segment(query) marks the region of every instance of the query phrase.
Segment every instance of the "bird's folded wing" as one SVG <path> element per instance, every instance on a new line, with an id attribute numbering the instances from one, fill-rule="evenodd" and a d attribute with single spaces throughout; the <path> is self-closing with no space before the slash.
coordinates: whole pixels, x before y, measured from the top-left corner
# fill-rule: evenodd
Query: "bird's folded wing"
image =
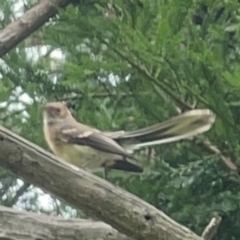
<path id="1" fill-rule="evenodd" d="M 127 152 L 124 148 L 122 148 L 119 144 L 109 137 L 106 136 L 100 132 L 90 128 L 82 129 L 79 128 L 74 126 L 65 126 L 60 130 L 59 137 L 61 140 L 70 144 L 74 144 L 79 145 L 92 147 L 94 149 L 105 152 L 119 155 L 132 158 Z"/>

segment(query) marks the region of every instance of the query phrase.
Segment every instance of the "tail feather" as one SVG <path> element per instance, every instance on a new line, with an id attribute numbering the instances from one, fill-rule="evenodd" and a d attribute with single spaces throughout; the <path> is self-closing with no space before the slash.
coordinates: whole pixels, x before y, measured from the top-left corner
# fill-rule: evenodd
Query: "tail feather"
<path id="1" fill-rule="evenodd" d="M 112 166 L 107 166 L 107 168 L 112 169 L 126 171 L 131 172 L 142 173 L 143 171 L 144 170 L 140 167 L 128 161 L 120 159 L 121 160 L 115 160 L 113 164 L 110 165 Z"/>
<path id="2" fill-rule="evenodd" d="M 165 143 L 172 142 L 191 137 L 200 134 L 209 130 L 212 126 L 215 120 L 215 114 L 211 111 L 207 109 L 199 109 L 195 110 L 192 110 L 172 118 L 164 122 L 138 130 L 129 132 L 125 132 L 115 140 L 122 144 L 127 143 L 126 145 L 130 145 L 130 149 L 134 149 L 146 146 Z"/>

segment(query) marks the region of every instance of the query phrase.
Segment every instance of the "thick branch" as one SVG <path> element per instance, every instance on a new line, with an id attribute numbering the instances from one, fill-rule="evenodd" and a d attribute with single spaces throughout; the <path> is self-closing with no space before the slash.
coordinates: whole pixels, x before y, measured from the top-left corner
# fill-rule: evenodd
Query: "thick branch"
<path id="1" fill-rule="evenodd" d="M 0 207 L 0 239 L 9 240 L 17 240 L 21 239 L 28 240 L 44 239 L 53 240 L 66 240 L 64 239 L 73 240 L 77 239 L 86 240 L 129 240 L 131 239 L 118 232 L 110 226 L 104 223 L 95 221 L 88 220 L 72 219 L 67 220 L 59 217 L 54 217 L 43 214 L 39 215 L 39 214 L 16 210 L 9 208 L 4 207 Z"/>
<path id="2" fill-rule="evenodd" d="M 14 22 L 10 24 L 6 27 L 0 32 L 0 57 L 3 57 L 7 53 L 19 43 L 33 32 L 43 25 L 48 19 L 56 14 L 56 6 L 64 7 L 72 1 L 68 0 L 40 0 L 39 3 L 24 13 L 24 15 Z"/>
<path id="3" fill-rule="evenodd" d="M 0 127 L 0 165 L 10 170 L 17 175 L 64 200 L 70 204 L 85 211 L 91 217 L 98 218 L 107 223 L 126 235 L 139 240 L 147 240 L 151 239 L 158 240 L 164 240 L 168 239 L 175 240 L 204 240 L 196 235 L 188 229 L 182 226 L 171 219 L 162 212 L 149 204 L 129 193 L 113 185 L 108 182 L 80 169 L 76 170 L 63 163 L 60 159 L 45 151 L 39 147 L 18 136 L 5 128 Z"/>

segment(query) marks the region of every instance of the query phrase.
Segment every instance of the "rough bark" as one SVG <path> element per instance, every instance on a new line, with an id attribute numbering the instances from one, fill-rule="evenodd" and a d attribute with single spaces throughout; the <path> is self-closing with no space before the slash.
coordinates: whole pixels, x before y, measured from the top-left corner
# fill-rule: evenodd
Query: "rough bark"
<path id="1" fill-rule="evenodd" d="M 119 231 L 134 239 L 143 240 L 147 240 L 151 239 L 158 240 L 165 240 L 169 239 L 174 240 L 204 240 L 188 229 L 175 222 L 162 212 L 154 207 L 133 195 L 119 188 L 100 178 L 80 169 L 77 170 L 64 163 L 60 159 L 4 128 L 0 126 L 0 165 L 10 170 L 17 175 L 25 180 L 34 184 L 74 206 L 83 210 L 91 217 L 97 218 L 109 224 Z"/>
<path id="2" fill-rule="evenodd" d="M 117 231 L 110 226 L 102 222 L 93 221 L 89 220 L 73 219 L 66 219 L 58 217 L 54 217 L 43 214 L 40 215 L 35 213 L 31 213 L 27 212 L 4 207 L 0 206 L 0 239 L 9 240 L 22 240 L 20 239 L 29 240 L 43 239 L 54 240 L 66 240 L 64 239 L 73 240 L 77 239 L 86 240 L 130 240 L 130 239 Z"/>
<path id="3" fill-rule="evenodd" d="M 56 14 L 57 8 L 55 7 L 63 7 L 70 3 L 72 0 L 40 0 L 39 3 L 24 13 L 24 15 L 14 22 L 10 24 L 6 27 L 0 32 L 0 57 L 3 57 L 7 53 L 19 43 L 28 36 L 44 24 L 48 19 Z"/>

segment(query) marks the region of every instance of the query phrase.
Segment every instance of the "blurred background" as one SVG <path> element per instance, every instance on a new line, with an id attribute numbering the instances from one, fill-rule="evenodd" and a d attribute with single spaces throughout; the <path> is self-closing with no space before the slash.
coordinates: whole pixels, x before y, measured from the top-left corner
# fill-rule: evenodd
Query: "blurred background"
<path id="1" fill-rule="evenodd" d="M 209 150 L 209 146 L 217 146 L 223 155 L 230 159 L 235 166 L 240 165 L 240 107 L 240 50 L 239 46 L 240 12 L 240 3 L 236 0 L 227 1 L 219 0 L 206 1 L 202 0 L 89 0 L 75 0 L 64 9 L 59 9 L 58 14 L 0 59 L 0 124 L 49 151 L 43 137 L 41 107 L 48 101 L 66 101 L 73 114 L 79 121 L 103 130 L 132 130 L 162 121 L 192 108 L 209 108 L 216 113 L 217 119 L 213 128 L 205 134 L 193 139 L 144 149 L 136 153 L 145 168 L 145 172 L 141 175 L 111 171 L 108 180 L 143 199 L 163 211 L 173 219 L 200 234 L 214 215 L 218 214 L 223 218 L 220 227 L 214 239 L 229 240 L 240 240 L 240 176 L 223 162 L 219 153 Z M 32 185 L 17 178 L 6 170 L 0 168 L 0 204 L 7 206 L 68 217 L 87 217 L 83 213 L 72 208 L 65 203 L 51 197 Z M 10 23 L 20 17 L 38 1 L 30 0 L 9 0 L 0 2 L 0 29 L 4 29 Z"/>

